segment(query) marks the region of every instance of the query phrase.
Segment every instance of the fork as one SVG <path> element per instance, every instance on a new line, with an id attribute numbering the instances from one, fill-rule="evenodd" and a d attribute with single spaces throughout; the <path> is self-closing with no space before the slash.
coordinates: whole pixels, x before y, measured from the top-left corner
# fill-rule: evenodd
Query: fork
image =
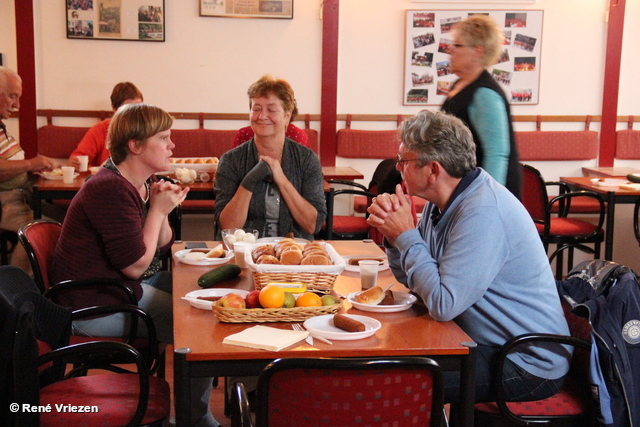
<path id="1" fill-rule="evenodd" d="M 293 330 L 298 331 L 305 331 L 305 330 L 301 325 L 293 323 L 292 326 Z M 313 346 L 313 337 L 309 334 L 305 339 L 305 340 L 309 345 Z"/>
<path id="2" fill-rule="evenodd" d="M 310 333 L 306 339 L 306 340 L 308 344 L 313 345 L 313 340 L 314 338 L 322 342 L 332 345 L 331 341 L 323 337 L 317 336 L 312 336 Z M 294 323 L 292 326 L 294 330 L 299 331 L 305 331 L 305 329 L 302 325 Z"/>

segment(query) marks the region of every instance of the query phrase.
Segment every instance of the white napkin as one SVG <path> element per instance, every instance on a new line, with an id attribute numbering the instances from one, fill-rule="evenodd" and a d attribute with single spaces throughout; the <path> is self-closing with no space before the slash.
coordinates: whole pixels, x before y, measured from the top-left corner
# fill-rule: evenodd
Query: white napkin
<path id="1" fill-rule="evenodd" d="M 298 331 L 281 329 L 259 325 L 246 329 L 241 332 L 227 336 L 223 341 L 224 344 L 228 344 L 242 346 L 251 348 L 262 349 L 276 352 L 282 349 L 292 345 L 304 339 L 308 336 L 308 331 Z"/>

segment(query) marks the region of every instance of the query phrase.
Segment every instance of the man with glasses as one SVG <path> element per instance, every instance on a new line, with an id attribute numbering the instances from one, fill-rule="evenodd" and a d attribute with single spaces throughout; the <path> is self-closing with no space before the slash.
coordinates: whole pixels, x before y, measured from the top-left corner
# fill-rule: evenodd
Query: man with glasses
<path id="1" fill-rule="evenodd" d="M 19 109 L 19 99 L 22 94 L 22 87 L 21 78 L 13 71 L 5 67 L 0 66 L 0 202 L 1 208 L 0 229 L 17 232 L 21 226 L 33 220 L 33 213 L 28 203 L 28 196 L 30 184 L 29 173 L 52 169 L 54 165 L 53 159 L 39 155 L 31 159 L 25 159 L 25 154 L 19 144 L 7 131 L 2 119 L 8 119 L 13 111 Z M 11 258 L 11 264 L 30 272 L 31 270 L 26 253 L 20 244 L 16 246 Z"/>
<path id="2" fill-rule="evenodd" d="M 422 298 L 432 317 L 439 321 L 453 320 L 477 343 L 476 386 L 476 402 L 495 401 L 493 362 L 500 348 L 507 340 L 522 334 L 535 332 L 568 335 L 569 331 L 563 314 L 551 269 L 533 221 L 517 198 L 482 169 L 476 166 L 475 146 L 471 133 L 463 122 L 451 115 L 424 110 L 399 126 L 400 143 L 397 168 L 401 171 L 409 196 L 398 185 L 394 194 L 383 194 L 376 197 L 369 209 L 368 223 L 384 234 L 390 266 L 397 279 Z M 570 353 L 564 348 L 531 348 L 511 353 L 505 368 L 509 381 L 504 383 L 507 398 L 513 400 L 535 400 L 554 395 L 561 386 L 569 365 Z M 409 194 L 429 201 L 416 228 L 413 224 Z M 456 402 L 459 395 L 456 378 L 445 379 L 447 402 Z"/>

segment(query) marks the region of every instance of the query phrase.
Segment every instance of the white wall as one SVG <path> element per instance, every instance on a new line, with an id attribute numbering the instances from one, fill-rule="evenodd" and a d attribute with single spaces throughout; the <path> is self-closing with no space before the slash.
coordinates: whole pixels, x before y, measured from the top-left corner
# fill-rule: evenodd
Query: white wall
<path id="1" fill-rule="evenodd" d="M 198 17 L 198 0 L 165 0 L 166 43 L 100 40 L 71 40 L 66 38 L 64 1 L 33 0 L 35 12 L 38 108 L 109 109 L 108 96 L 114 84 L 123 80 L 130 80 L 139 85 L 147 100 L 172 111 L 247 112 L 246 90 L 249 84 L 266 72 L 288 79 L 295 89 L 301 113 L 320 113 L 322 30 L 319 11 L 322 0 L 296 0 L 293 20 Z M 542 47 L 540 105 L 514 107 L 513 114 L 599 114 L 601 110 L 604 48 L 606 35 L 605 12 L 608 0 L 539 0 L 535 3 L 514 6 L 492 3 L 418 3 L 407 0 L 341 0 L 340 19 L 338 113 L 413 113 L 422 107 L 402 105 L 404 11 L 410 9 L 544 9 Z M 631 21 L 639 15 L 637 2 L 627 1 L 627 17 L 623 69 L 621 108 L 632 110 L 638 97 L 638 85 L 634 83 L 639 60 L 632 50 L 639 31 Z M 13 0 L 0 1 L 0 41 L 7 65 L 15 67 L 15 34 Z"/>

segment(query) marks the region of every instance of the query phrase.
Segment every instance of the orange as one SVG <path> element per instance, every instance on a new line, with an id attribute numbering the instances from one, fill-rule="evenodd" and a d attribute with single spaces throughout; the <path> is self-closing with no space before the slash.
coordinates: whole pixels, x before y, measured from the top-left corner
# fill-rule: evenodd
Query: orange
<path id="1" fill-rule="evenodd" d="M 268 285 L 260 291 L 259 296 L 259 301 L 263 308 L 279 308 L 283 306 L 285 302 L 285 291 L 280 287 L 276 285 Z"/>
<path id="2" fill-rule="evenodd" d="M 322 302 L 321 297 L 314 293 L 310 292 L 305 292 L 298 297 L 296 301 L 296 307 L 309 307 L 322 306 Z"/>

